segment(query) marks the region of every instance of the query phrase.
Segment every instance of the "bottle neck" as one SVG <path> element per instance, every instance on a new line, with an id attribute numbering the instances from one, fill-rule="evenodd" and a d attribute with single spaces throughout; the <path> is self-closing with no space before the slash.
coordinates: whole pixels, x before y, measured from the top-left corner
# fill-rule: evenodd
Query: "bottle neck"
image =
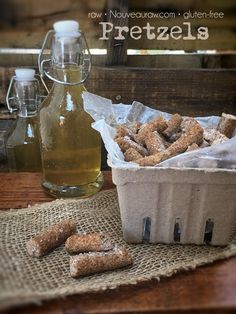
<path id="1" fill-rule="evenodd" d="M 64 68 L 68 66 L 79 65 L 80 63 L 81 53 L 81 49 L 77 37 L 73 37 L 57 36 L 57 34 L 55 34 L 54 38 L 53 36 L 51 55 L 52 65 L 60 68 Z"/>
<path id="2" fill-rule="evenodd" d="M 69 83 L 74 83 L 81 82 L 83 77 L 83 55 L 79 37 L 63 37 L 56 34 L 53 39 L 52 44 L 51 56 L 53 77 L 62 82 Z"/>

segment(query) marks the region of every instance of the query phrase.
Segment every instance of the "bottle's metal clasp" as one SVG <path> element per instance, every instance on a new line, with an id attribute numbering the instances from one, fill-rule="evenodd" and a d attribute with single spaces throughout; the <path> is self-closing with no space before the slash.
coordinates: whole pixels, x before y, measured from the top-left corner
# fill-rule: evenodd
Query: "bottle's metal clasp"
<path id="1" fill-rule="evenodd" d="M 43 59 L 44 51 L 46 47 L 49 40 L 50 38 L 52 41 L 52 37 L 55 33 L 54 29 L 53 30 L 48 31 L 43 42 L 38 58 L 38 62 L 39 72 L 44 85 L 45 87 L 46 85 L 44 81 L 43 82 L 43 77 L 46 75 L 49 79 L 57 83 L 65 85 L 73 86 L 82 84 L 86 81 L 91 70 L 91 56 L 86 39 L 83 33 L 83 32 L 80 31 L 80 37 L 84 45 L 87 54 L 83 54 L 83 65 L 85 69 L 87 65 L 87 70 L 82 72 L 84 76 L 82 78 L 80 81 L 73 82 L 68 82 L 59 80 L 59 79 L 54 77 L 50 72 L 45 69 L 45 68 L 48 63 L 49 68 L 52 67 L 52 60 L 50 59 Z"/>

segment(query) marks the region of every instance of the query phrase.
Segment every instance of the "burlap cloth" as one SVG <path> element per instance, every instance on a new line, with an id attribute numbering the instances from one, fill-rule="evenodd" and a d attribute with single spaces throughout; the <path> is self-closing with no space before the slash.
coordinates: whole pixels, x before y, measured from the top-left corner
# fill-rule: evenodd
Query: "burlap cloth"
<path id="1" fill-rule="evenodd" d="M 25 242 L 37 233 L 64 218 L 72 218 L 76 220 L 79 232 L 103 231 L 109 233 L 115 243 L 125 244 L 122 235 L 117 195 L 115 190 L 109 190 L 98 194 L 92 198 L 83 200 L 58 200 L 24 209 L 0 213 L 0 302 L 1 308 L 9 306 L 38 301 L 72 294 L 113 289 L 121 285 L 133 284 L 154 278 L 168 277 L 181 270 L 189 270 L 214 261 L 236 255 L 236 237 L 227 248 L 190 245 L 185 246 L 177 245 L 151 245 L 143 244 L 127 246 L 134 259 L 133 267 L 98 274 L 78 279 L 72 279 L 69 274 L 69 257 L 62 245 L 48 255 L 40 259 L 29 257 L 26 252 Z"/>

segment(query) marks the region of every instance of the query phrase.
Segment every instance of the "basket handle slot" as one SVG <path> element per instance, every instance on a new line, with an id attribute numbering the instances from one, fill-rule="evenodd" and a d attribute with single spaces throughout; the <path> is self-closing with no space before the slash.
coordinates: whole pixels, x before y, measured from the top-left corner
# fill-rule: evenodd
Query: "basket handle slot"
<path id="1" fill-rule="evenodd" d="M 173 233 L 174 237 L 174 241 L 176 242 L 180 242 L 181 236 L 181 231 L 180 222 L 180 218 L 177 218 L 175 222 L 174 229 L 174 235 Z"/>
<path id="2" fill-rule="evenodd" d="M 142 236 L 143 242 L 149 243 L 150 239 L 151 227 L 151 218 L 149 217 L 144 217 L 143 220 L 143 234 Z"/>
<path id="3" fill-rule="evenodd" d="M 214 222 L 210 217 L 206 222 L 204 236 L 204 242 L 208 244 L 212 241 L 213 232 L 214 226 Z"/>

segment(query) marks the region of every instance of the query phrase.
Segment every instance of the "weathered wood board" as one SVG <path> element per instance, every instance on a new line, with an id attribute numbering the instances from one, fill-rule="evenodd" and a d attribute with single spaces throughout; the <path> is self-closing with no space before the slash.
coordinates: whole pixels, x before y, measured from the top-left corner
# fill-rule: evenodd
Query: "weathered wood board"
<path id="1" fill-rule="evenodd" d="M 165 111 L 174 113 L 179 112 L 183 114 L 195 116 L 202 115 L 214 115 L 220 114 L 224 111 L 236 114 L 236 70 L 210 70 L 198 69 L 194 70 L 184 69 L 155 69 L 133 68 L 96 68 L 92 73 L 88 85 L 88 90 L 110 99 L 114 102 L 132 103 L 133 100 L 137 100 L 149 106 Z"/>
<path id="2" fill-rule="evenodd" d="M 197 27 L 202 26 L 209 27 L 209 32 L 210 36 L 208 40 L 177 40 L 173 39 L 160 41 L 154 40 L 147 40 L 145 35 L 140 40 L 128 39 L 128 48 L 133 49 L 183 49 L 189 51 L 212 49 L 225 50 L 236 49 L 236 35 L 235 31 L 236 23 L 236 2 L 233 0 L 204 0 L 189 0 L 177 1 L 171 0 L 163 1 L 152 0 L 144 1 L 139 0 L 137 1 L 132 0 L 128 2 L 129 6 L 129 12 L 172 12 L 176 14 L 175 18 L 166 19 L 154 18 L 149 19 L 141 18 L 129 18 L 128 24 L 130 28 L 135 25 L 142 27 L 148 22 L 156 28 L 161 25 L 170 27 L 176 25 L 183 27 L 183 35 L 187 31 L 182 22 L 191 22 L 194 33 Z M 28 48 L 39 48 L 47 30 L 51 29 L 53 22 L 62 19 L 75 19 L 79 21 L 82 29 L 86 34 L 90 48 L 106 48 L 108 43 L 104 40 L 98 40 L 101 35 L 101 28 L 98 23 L 106 20 L 107 5 L 105 0 L 79 0 L 51 1 L 49 6 L 47 0 L 1 0 L 0 25 L 0 47 Z M 180 16 L 189 10 L 192 12 L 209 12 L 210 10 L 224 13 L 224 18 L 220 19 L 206 18 L 208 19 L 195 19 L 185 20 Z M 97 17 L 88 16 L 93 12 L 98 13 Z"/>
<path id="3" fill-rule="evenodd" d="M 165 54 L 165 52 L 157 52 L 157 54 L 150 54 L 145 50 L 138 50 L 139 54 L 127 55 L 126 58 L 125 65 L 129 67 L 164 68 L 236 68 L 236 51 L 232 51 L 224 53 L 206 54 L 208 53 L 189 53 L 179 54 L 174 52 L 172 53 Z M 38 57 L 38 50 L 32 52 L 32 50 L 28 49 L 18 52 L 13 50 L 10 52 L 0 52 L 0 67 L 37 67 Z M 107 63 L 107 56 L 105 55 L 92 55 L 92 66 L 105 66 Z"/>
<path id="4" fill-rule="evenodd" d="M 94 67 L 90 75 L 90 77 L 86 85 L 87 89 L 93 93 L 109 98 L 115 103 L 123 102 L 124 103 L 130 103 L 134 100 L 142 102 L 146 105 L 168 112 L 178 112 L 188 115 L 220 115 L 223 111 L 236 114 L 236 70 L 224 69 L 153 69 L 139 68 L 117 67 Z M 14 69 L 0 67 L 0 84 L 1 88 L 0 103 L 5 103 L 5 99 L 6 91 L 9 81 Z"/>
<path id="5" fill-rule="evenodd" d="M 146 1 L 140 0 L 129 0 L 129 9 L 150 10 L 156 7 L 156 10 L 170 9 L 176 12 L 184 12 L 189 10 L 193 11 L 196 10 L 202 12 L 205 10 L 210 10 L 214 9 L 214 11 L 221 11 L 230 12 L 236 8 L 236 4 L 235 0 L 228 0 L 224 1 L 220 0 L 178 0 L 144 0 Z"/>

